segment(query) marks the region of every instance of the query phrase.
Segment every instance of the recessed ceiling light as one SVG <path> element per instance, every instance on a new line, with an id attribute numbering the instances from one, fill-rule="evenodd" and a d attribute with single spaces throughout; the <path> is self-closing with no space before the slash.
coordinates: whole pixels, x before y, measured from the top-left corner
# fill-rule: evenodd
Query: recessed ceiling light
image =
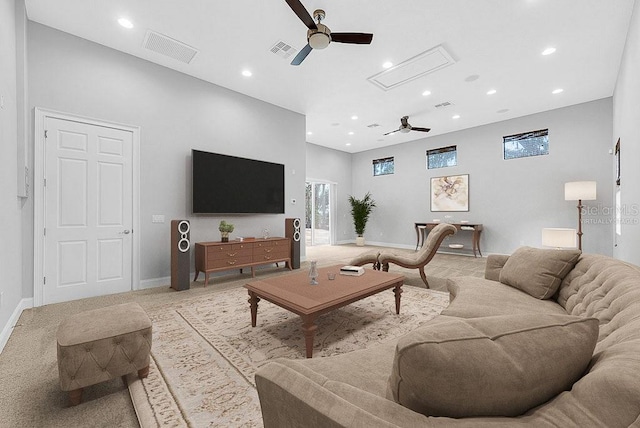
<path id="1" fill-rule="evenodd" d="M 488 91 L 487 94 L 488 95 L 492 95 L 496 93 L 497 91 L 494 89 L 492 89 Z"/>
<path id="2" fill-rule="evenodd" d="M 427 90 L 425 90 L 422 94 L 423 96 L 427 96 L 431 94 L 431 91 Z"/>
<path id="3" fill-rule="evenodd" d="M 472 82 L 476 80 L 481 76 L 478 75 L 471 75 L 464 79 L 467 82 Z"/>
<path id="4" fill-rule="evenodd" d="M 548 55 L 553 54 L 556 50 L 557 49 L 553 47 L 549 47 L 542 51 L 542 55 Z"/>
<path id="5" fill-rule="evenodd" d="M 355 132 L 352 131 L 348 132 L 348 135 L 354 135 L 354 133 Z"/>
<path id="6" fill-rule="evenodd" d="M 385 61 L 387 62 L 384 62 L 382 66 L 383 66 L 383 68 L 387 69 L 393 66 L 393 63 L 389 61 Z"/>
<path id="7" fill-rule="evenodd" d="M 350 118 L 353 120 L 357 120 L 358 118 L 358 116 L 356 115 L 354 115 Z"/>
<path id="8" fill-rule="evenodd" d="M 313 134 L 310 130 L 309 132 L 308 130 L 307 135 L 312 135 Z"/>
<path id="9" fill-rule="evenodd" d="M 351 146 L 351 143 L 346 143 L 346 146 Z"/>
<path id="10" fill-rule="evenodd" d="M 250 77 L 252 76 L 252 72 L 249 70 L 243 70 L 242 73 L 242 75 L 246 77 Z"/>
<path id="11" fill-rule="evenodd" d="M 123 27 L 129 29 L 133 28 L 133 24 L 129 19 L 125 18 L 119 18 L 117 22 Z"/>
<path id="12" fill-rule="evenodd" d="M 457 115 L 452 116 L 452 119 L 459 119 L 460 117 L 460 115 L 455 114 Z"/>
<path id="13" fill-rule="evenodd" d="M 554 90 L 553 89 L 552 94 L 558 94 L 564 91 L 562 90 L 564 89 L 559 88 Z"/>

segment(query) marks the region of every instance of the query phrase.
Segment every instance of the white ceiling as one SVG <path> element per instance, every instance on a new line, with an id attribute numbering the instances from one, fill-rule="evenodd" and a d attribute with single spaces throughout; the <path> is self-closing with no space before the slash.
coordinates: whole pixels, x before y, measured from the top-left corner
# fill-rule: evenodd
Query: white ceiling
<path id="1" fill-rule="evenodd" d="M 29 19 L 305 115 L 308 142 L 352 153 L 399 143 L 612 96 L 632 10 L 634 0 L 341 0 L 301 0 L 310 14 L 320 7 L 327 12 L 323 23 L 336 32 L 369 32 L 374 34 L 372 45 L 352 45 L 333 43 L 326 49 L 313 51 L 299 67 L 288 65 L 292 58 L 284 59 L 269 50 L 281 40 L 300 50 L 306 43 L 306 27 L 283 0 L 109 0 L 25 0 Z M 452 65 L 387 91 L 370 83 L 367 78 L 382 71 L 383 62 L 390 61 L 397 64 L 442 44 L 457 62 Z M 191 63 L 186 64 L 144 48 L 142 43 L 149 28 L 184 43 L 200 51 Z M 382 137 L 384 133 L 398 128 L 400 116 L 409 115 L 411 125 L 433 129 L 429 134 L 413 132 Z M 127 30 L 116 23 L 121 16 L 133 21 L 134 29 Z M 543 56 L 541 52 L 550 45 L 558 49 L 555 54 Z M 434 105 L 450 101 L 453 106 L 437 110 Z M 248 68 L 254 75 L 245 78 L 240 72 Z M 553 95 L 552 90 L 563 88 L 563 93 Z M 475 81 L 467 82 L 469 76 L 479 76 Z M 497 91 L 494 95 L 486 95 L 491 88 Z M 421 94 L 426 90 L 432 91 L 428 97 Z M 374 122 L 381 127 L 368 128 Z"/>

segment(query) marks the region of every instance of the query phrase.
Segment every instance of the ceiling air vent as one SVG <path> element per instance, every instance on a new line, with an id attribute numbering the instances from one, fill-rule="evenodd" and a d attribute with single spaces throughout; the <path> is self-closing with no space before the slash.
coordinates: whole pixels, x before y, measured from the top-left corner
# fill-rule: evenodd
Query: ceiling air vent
<path id="1" fill-rule="evenodd" d="M 191 62 L 198 52 L 196 49 L 183 43 L 154 31 L 148 30 L 144 40 L 143 47 L 147 49 L 188 64 Z"/>
<path id="2" fill-rule="evenodd" d="M 293 55 L 297 51 L 292 46 L 282 41 L 279 41 L 271 47 L 270 51 L 275 54 L 285 59 L 286 59 Z"/>
<path id="3" fill-rule="evenodd" d="M 453 105 L 451 102 L 445 102 L 435 105 L 435 108 L 438 109 L 445 108 L 450 106 Z"/>
<path id="4" fill-rule="evenodd" d="M 380 126 L 381 125 L 377 123 L 373 123 L 369 125 L 366 126 L 369 128 L 375 128 Z"/>

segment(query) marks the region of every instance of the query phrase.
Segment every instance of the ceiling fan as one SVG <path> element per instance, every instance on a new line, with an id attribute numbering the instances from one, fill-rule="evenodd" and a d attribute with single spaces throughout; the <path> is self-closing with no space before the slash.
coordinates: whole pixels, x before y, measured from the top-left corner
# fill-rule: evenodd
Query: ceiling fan
<path id="1" fill-rule="evenodd" d="M 374 34 L 364 33 L 348 33 L 344 32 L 338 33 L 332 33 L 329 28 L 320 22 L 325 18 L 325 10 L 318 9 L 313 12 L 313 19 L 299 0 L 285 0 L 294 12 L 308 28 L 307 35 L 308 44 L 296 55 L 290 65 L 300 65 L 312 49 L 324 49 L 332 42 L 356 44 L 370 44 Z"/>
<path id="2" fill-rule="evenodd" d="M 396 130 L 383 134 L 384 136 L 396 133 L 397 132 L 406 133 L 410 131 L 430 132 L 430 128 L 415 127 L 411 126 L 408 122 L 408 116 L 404 116 L 400 119 L 401 123 L 401 127 Z"/>

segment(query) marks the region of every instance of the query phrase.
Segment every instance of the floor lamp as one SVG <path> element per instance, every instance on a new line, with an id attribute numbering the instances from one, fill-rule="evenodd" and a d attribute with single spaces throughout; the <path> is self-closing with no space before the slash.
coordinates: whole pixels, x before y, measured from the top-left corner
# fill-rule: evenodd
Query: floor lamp
<path id="1" fill-rule="evenodd" d="M 565 200 L 570 201 L 578 201 L 577 210 L 578 208 L 578 230 L 577 234 L 578 240 L 578 249 L 582 250 L 582 207 L 583 209 L 582 200 L 596 200 L 596 181 L 581 181 L 579 182 L 571 182 L 565 183 Z"/>

